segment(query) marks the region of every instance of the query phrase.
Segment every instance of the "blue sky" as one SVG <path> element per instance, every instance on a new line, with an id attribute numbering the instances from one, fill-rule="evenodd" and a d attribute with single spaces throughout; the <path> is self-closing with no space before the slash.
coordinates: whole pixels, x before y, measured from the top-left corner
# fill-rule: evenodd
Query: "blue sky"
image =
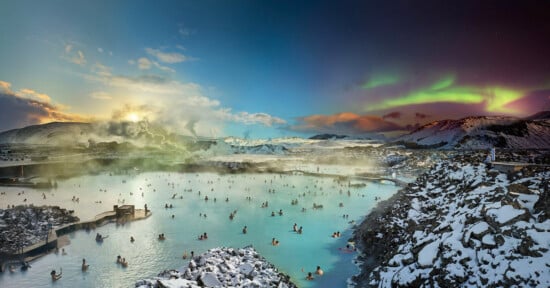
<path id="1" fill-rule="evenodd" d="M 486 2 L 460 1 L 453 10 L 444 5 L 411 6 L 407 1 L 372 2 L 284 1 L 6 1 L 0 12 L 0 79 L 4 117 L 1 130 L 50 121 L 103 121 L 114 118 L 148 119 L 178 133 L 191 135 L 272 137 L 315 134 L 323 132 L 357 134 L 401 129 L 446 117 L 457 118 L 475 114 L 499 114 L 525 116 L 549 107 L 550 67 L 543 56 L 549 47 L 543 35 L 550 30 L 545 21 L 544 3 Z M 486 13 L 490 13 L 494 23 L 486 20 Z"/>

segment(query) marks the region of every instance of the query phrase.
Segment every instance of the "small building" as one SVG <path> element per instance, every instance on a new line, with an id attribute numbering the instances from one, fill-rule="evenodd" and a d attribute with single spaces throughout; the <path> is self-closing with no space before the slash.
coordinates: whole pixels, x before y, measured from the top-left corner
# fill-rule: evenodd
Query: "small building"
<path id="1" fill-rule="evenodd" d="M 134 217 L 135 213 L 135 210 L 134 205 L 121 205 L 123 206 L 114 205 L 114 211 L 116 212 L 116 216 L 117 218 L 130 217 Z"/>

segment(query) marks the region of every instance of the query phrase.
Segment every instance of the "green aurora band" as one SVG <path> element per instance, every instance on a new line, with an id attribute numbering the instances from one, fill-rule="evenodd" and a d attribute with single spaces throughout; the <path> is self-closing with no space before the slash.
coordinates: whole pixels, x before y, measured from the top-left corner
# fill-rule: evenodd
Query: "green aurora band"
<path id="1" fill-rule="evenodd" d="M 500 86 L 477 87 L 471 86 L 453 86 L 455 81 L 455 77 L 451 75 L 443 78 L 428 87 L 423 88 L 413 91 L 402 97 L 387 99 L 374 105 L 369 105 L 365 107 L 366 111 L 382 110 L 411 105 L 449 102 L 453 103 L 474 104 L 486 103 L 486 111 L 490 112 L 505 113 L 517 113 L 514 109 L 506 107 L 506 104 L 510 103 L 523 97 L 525 92 Z"/>
<path id="2" fill-rule="evenodd" d="M 397 83 L 400 79 L 400 77 L 396 75 L 383 74 L 381 75 L 375 75 L 369 78 L 370 79 L 361 86 L 364 89 L 369 89 L 378 87 L 383 86 L 391 85 Z"/>

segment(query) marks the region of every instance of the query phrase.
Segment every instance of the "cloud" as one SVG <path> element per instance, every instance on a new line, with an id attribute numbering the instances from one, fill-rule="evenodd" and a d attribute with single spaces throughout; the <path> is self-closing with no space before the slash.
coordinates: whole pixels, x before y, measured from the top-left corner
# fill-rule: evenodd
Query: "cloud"
<path id="1" fill-rule="evenodd" d="M 193 29 L 180 26 L 178 30 L 179 35 L 183 37 L 188 37 L 196 33 L 196 29 Z"/>
<path id="2" fill-rule="evenodd" d="M 286 121 L 280 118 L 272 116 L 268 114 L 264 113 L 251 113 L 245 112 L 231 113 L 230 109 L 225 109 L 220 111 L 221 118 L 232 121 L 250 125 L 253 124 L 261 124 L 270 127 L 274 125 L 281 125 L 286 124 Z"/>
<path id="3" fill-rule="evenodd" d="M 142 57 L 137 60 L 138 61 L 132 60 L 127 61 L 131 65 L 135 65 L 137 62 L 139 70 L 148 70 L 152 68 L 153 66 L 157 68 L 162 71 L 173 73 L 177 72 L 176 71 L 170 67 L 164 66 L 155 61 L 152 61 L 147 58 L 143 57 Z"/>
<path id="4" fill-rule="evenodd" d="M 401 116 L 401 112 L 395 111 L 393 112 L 391 112 L 386 114 L 381 117 L 384 119 L 391 118 L 395 119 L 399 119 Z"/>
<path id="5" fill-rule="evenodd" d="M 152 56 L 156 57 L 158 61 L 165 63 L 173 64 L 191 60 L 192 59 L 180 53 L 175 52 L 169 53 L 163 52 L 158 49 L 148 48 L 146 48 L 145 51 Z"/>
<path id="6" fill-rule="evenodd" d="M 133 112 L 142 118 L 146 116 L 150 123 L 160 125 L 173 132 L 195 136 L 200 133 L 204 136 L 218 136 L 219 131 L 223 131 L 224 126 L 230 122 L 246 125 L 260 125 L 266 127 L 272 127 L 285 124 L 286 120 L 264 113 L 254 113 L 243 111 L 233 112 L 231 108 L 225 107 L 217 100 L 204 95 L 203 89 L 199 84 L 191 82 L 184 83 L 165 76 L 150 74 L 136 76 L 116 75 L 109 73 L 101 73 L 104 69 L 96 69 L 93 74 L 86 75 L 87 79 L 105 86 L 105 91 L 117 90 L 117 94 L 132 95 L 128 100 L 132 104 L 131 109 L 138 107 L 147 107 L 147 113 L 141 108 Z"/>
<path id="7" fill-rule="evenodd" d="M 47 94 L 39 93 L 31 89 L 25 88 L 20 90 L 14 94 L 22 98 L 35 99 L 33 100 L 41 101 L 46 103 L 50 103 L 51 99 Z"/>
<path id="8" fill-rule="evenodd" d="M 103 53 L 104 51 L 104 49 L 100 47 L 98 47 L 97 50 L 99 53 Z"/>
<path id="9" fill-rule="evenodd" d="M 66 45 L 65 46 L 65 53 L 70 53 L 72 50 L 73 46 L 72 44 L 68 44 Z"/>
<path id="10" fill-rule="evenodd" d="M 82 65 L 86 64 L 86 60 L 84 55 L 82 51 L 80 50 L 78 50 L 75 56 L 73 56 L 70 60 L 72 63 L 83 66 Z"/>
<path id="11" fill-rule="evenodd" d="M 11 83 L 3 81 L 0 80 L 0 90 L 1 88 L 0 92 L 4 92 L 5 93 L 12 90 L 9 88 L 11 87 Z"/>
<path id="12" fill-rule="evenodd" d="M 111 100 L 113 99 L 112 96 L 107 93 L 103 91 L 95 91 L 97 92 L 92 92 L 90 95 L 90 97 L 95 99 L 102 100 Z"/>
<path id="13" fill-rule="evenodd" d="M 73 44 L 66 44 L 64 48 L 64 53 L 62 57 L 64 59 L 69 62 L 82 66 L 84 66 L 87 62 L 84 53 L 80 50 L 75 50 Z"/>
<path id="14" fill-rule="evenodd" d="M 151 68 L 152 64 L 152 62 L 148 59 L 144 57 L 137 59 L 138 67 L 141 70 L 147 70 Z"/>
<path id="15" fill-rule="evenodd" d="M 152 62 L 154 66 L 163 71 L 168 72 L 174 73 L 177 72 L 173 69 L 169 67 L 160 65 L 158 62 L 154 61 Z"/>
<path id="16" fill-rule="evenodd" d="M 106 77 L 110 77 L 112 74 L 112 68 L 104 65 L 98 62 L 96 62 L 92 67 L 91 69 L 92 71 L 93 72 L 99 76 Z"/>
<path id="17" fill-rule="evenodd" d="M 2 112 L 0 115 L 0 131 L 36 124 L 46 123 L 56 121 L 87 121 L 86 117 L 64 112 L 62 106 L 56 105 L 49 103 L 49 98 L 42 95 L 48 95 L 39 93 L 31 89 L 25 89 L 15 92 L 10 89 L 11 83 L 0 81 L 0 107 L 2 107 Z"/>
<path id="18" fill-rule="evenodd" d="M 369 115 L 360 115 L 349 112 L 343 112 L 338 114 L 328 115 L 315 115 L 299 118 L 299 124 L 289 127 L 290 130 L 302 132 L 315 133 L 353 134 L 354 135 L 399 130 L 403 128 L 392 122 L 387 121 L 380 117 Z"/>

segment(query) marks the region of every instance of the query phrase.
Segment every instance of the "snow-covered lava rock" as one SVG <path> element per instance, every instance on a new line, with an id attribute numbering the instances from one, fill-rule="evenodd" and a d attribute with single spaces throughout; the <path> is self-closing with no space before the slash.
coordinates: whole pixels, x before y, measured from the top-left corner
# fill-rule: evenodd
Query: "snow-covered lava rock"
<path id="1" fill-rule="evenodd" d="M 50 228 L 54 228 L 62 225 L 79 221 L 79 218 L 75 216 L 70 212 L 57 206 L 46 206 L 38 207 L 21 205 L 8 209 L 0 209 L 0 252 L 9 253 L 14 253 L 22 248 L 45 240 Z"/>
<path id="2" fill-rule="evenodd" d="M 505 287 L 517 286 L 550 287 L 550 223 L 548 208 L 550 169 L 546 166 L 528 166 L 517 172 L 505 173 L 492 169 L 470 157 L 457 157 L 453 160 L 441 161 L 396 195 L 382 207 L 370 214 L 354 234 L 363 253 L 361 257 L 362 272 L 353 279 L 359 287 Z"/>
<path id="3" fill-rule="evenodd" d="M 161 272 L 158 276 L 150 279 L 146 279 L 136 282 L 135 287 L 143 288 L 148 287 L 249 287 L 270 287 L 287 288 L 296 287 L 285 274 L 281 273 L 271 264 L 257 253 L 251 246 L 240 249 L 226 248 L 213 248 L 202 254 L 191 259 L 188 265 L 179 271 L 173 270 Z"/>

